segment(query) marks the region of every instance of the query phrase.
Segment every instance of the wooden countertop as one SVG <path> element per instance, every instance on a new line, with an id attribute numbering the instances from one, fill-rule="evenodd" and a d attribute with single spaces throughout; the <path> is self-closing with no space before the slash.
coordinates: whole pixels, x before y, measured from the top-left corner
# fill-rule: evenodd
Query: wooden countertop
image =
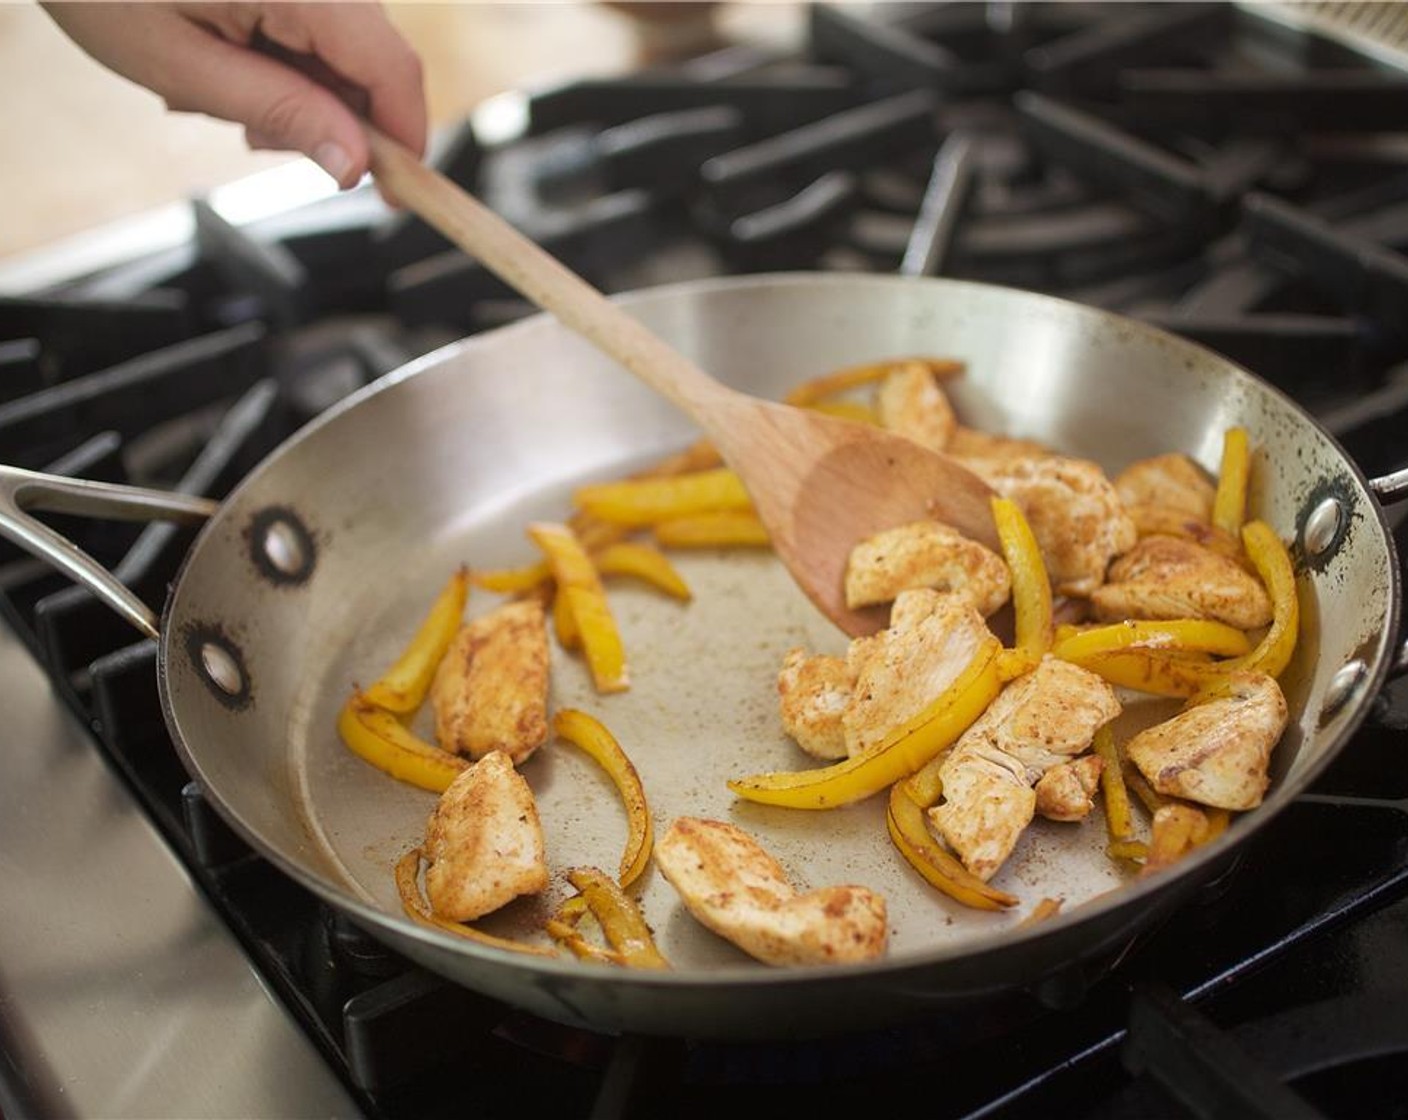
<path id="1" fill-rule="evenodd" d="M 0 259 L 16 256 L 144 210 L 203 194 L 212 188 L 297 157 L 247 151 L 239 126 L 192 115 L 168 113 L 155 95 L 107 71 L 71 43 L 35 4 L 0 4 L 0 164 L 0 192 L 5 216 L 0 225 Z M 389 3 L 388 14 L 422 55 L 433 126 L 455 122 L 491 95 L 579 77 L 627 71 L 638 66 L 660 38 L 643 19 L 652 6 L 676 17 L 690 5 L 604 4 L 575 0 L 553 3 Z M 711 29 L 725 41 L 787 39 L 801 31 L 802 5 L 784 1 L 717 4 Z"/>

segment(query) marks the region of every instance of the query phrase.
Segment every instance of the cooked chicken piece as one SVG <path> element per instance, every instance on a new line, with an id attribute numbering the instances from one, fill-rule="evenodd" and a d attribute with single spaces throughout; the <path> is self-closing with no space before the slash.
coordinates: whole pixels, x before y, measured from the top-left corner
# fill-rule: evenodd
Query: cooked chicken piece
<path id="1" fill-rule="evenodd" d="M 987 880 L 1005 862 L 1036 809 L 1038 796 L 1032 789 L 1048 771 L 1067 763 L 1088 749 L 1097 730 L 1120 713 L 1121 707 L 1113 689 L 1097 675 L 1074 665 L 1047 655 L 1035 670 L 1010 683 L 959 739 L 940 770 L 945 800 L 928 811 L 934 826 L 971 872 Z"/>
<path id="2" fill-rule="evenodd" d="M 1094 806 L 1094 795 L 1098 787 L 1104 762 L 1097 754 L 1086 754 L 1075 759 L 1055 765 L 1044 773 L 1035 786 L 1036 812 L 1045 818 L 1057 821 L 1079 821 L 1090 813 Z"/>
<path id="3" fill-rule="evenodd" d="M 818 758 L 831 760 L 845 758 L 847 753 L 842 714 L 852 695 L 855 677 L 845 659 L 824 655 L 809 656 L 800 647 L 787 651 L 777 682 L 783 728 L 804 751 Z"/>
<path id="4" fill-rule="evenodd" d="M 436 672 L 430 692 L 438 743 L 447 750 L 480 758 L 493 751 L 504 751 L 514 763 L 522 763 L 548 736 L 549 650 L 544 608 L 536 601 L 511 602 L 462 626 Z"/>
<path id="5" fill-rule="evenodd" d="M 967 427 L 959 424 L 951 435 L 945 449 L 947 453 L 965 462 L 970 468 L 980 472 L 985 468 L 990 469 L 1010 460 L 1049 456 L 1055 453 L 1051 449 L 1037 441 L 992 434 L 981 430 Z"/>
<path id="6" fill-rule="evenodd" d="M 1276 680 L 1265 674 L 1245 671 L 1232 674 L 1226 695 L 1201 703 L 1132 737 L 1125 748 L 1130 759 L 1158 792 L 1229 810 L 1245 810 L 1259 806 L 1269 782 L 1268 769 L 1270 755 L 1286 726 L 1288 714 L 1285 698 Z"/>
<path id="7" fill-rule="evenodd" d="M 540 893 L 549 883 L 542 830 L 531 789 L 505 753 L 494 750 L 466 769 L 446 788 L 429 820 L 423 850 L 428 865 L 425 876 L 427 897 L 433 912 L 456 921 L 468 921 L 492 912 L 520 895 Z"/>
<path id="8" fill-rule="evenodd" d="M 947 689 L 972 660 L 991 633 L 966 597 L 924 589 L 901 592 L 892 608 L 890 628 L 851 642 L 846 658 L 856 680 L 851 701 L 842 717 L 848 753 L 853 756 L 882 740 L 886 734 L 920 712 Z"/>
<path id="9" fill-rule="evenodd" d="M 845 577 L 846 605 L 853 609 L 892 601 L 901 591 L 923 587 L 966 594 L 982 616 L 989 616 L 999 609 L 1010 596 L 1011 578 L 1003 557 L 945 524 L 933 521 L 921 521 L 884 531 L 856 545 L 849 557 Z"/>
<path id="10" fill-rule="evenodd" d="M 1125 506 L 1140 505 L 1160 506 L 1180 511 L 1204 522 L 1211 520 L 1216 487 L 1204 470 L 1186 454 L 1175 452 L 1134 461 L 1115 477 L 1114 486 Z"/>
<path id="11" fill-rule="evenodd" d="M 882 956 L 887 946 L 887 920 L 885 899 L 864 886 L 849 885 L 825 887 L 801 894 L 791 886 L 781 865 L 755 840 L 733 824 L 682 816 L 674 821 L 655 845 L 655 857 L 660 870 L 698 921 L 756 959 L 772 965 L 810 965 L 863 961 Z"/>
<path id="12" fill-rule="evenodd" d="M 1104 582 L 1109 561 L 1134 546 L 1138 535 L 1114 488 L 1098 465 L 1087 460 L 1050 456 L 1012 460 L 986 472 L 984 477 L 1000 494 L 1013 500 L 1021 508 L 1041 549 L 1054 590 L 1062 595 L 1086 597 Z"/>
<path id="13" fill-rule="evenodd" d="M 1273 616 L 1272 602 L 1260 580 L 1229 558 L 1189 540 L 1170 536 L 1147 536 L 1110 566 L 1107 583 L 1090 595 L 1096 617 L 1100 620 L 1210 618 L 1247 631 L 1270 624 Z"/>
<path id="14" fill-rule="evenodd" d="M 1242 547 L 1237 537 L 1186 511 L 1169 506 L 1136 503 L 1126 505 L 1126 510 L 1133 521 L 1140 536 L 1165 535 L 1189 539 L 1223 555 L 1235 558 L 1241 555 Z"/>
<path id="15" fill-rule="evenodd" d="M 948 400 L 929 367 L 922 362 L 906 362 L 896 367 L 881 382 L 876 395 L 876 409 L 881 426 L 937 450 L 944 450 L 958 422 Z"/>

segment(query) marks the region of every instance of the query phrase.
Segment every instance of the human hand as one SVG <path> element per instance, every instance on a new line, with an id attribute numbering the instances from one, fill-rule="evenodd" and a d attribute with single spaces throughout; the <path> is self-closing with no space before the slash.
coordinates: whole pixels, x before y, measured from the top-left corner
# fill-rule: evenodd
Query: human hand
<path id="1" fill-rule="evenodd" d="M 63 31 L 98 62 L 160 95 L 171 110 L 201 113 L 242 124 L 250 147 L 300 151 L 313 160 L 343 188 L 354 186 L 368 168 L 369 150 L 359 116 L 366 118 L 420 156 L 425 150 L 427 119 L 420 60 L 374 3 L 71 3 L 44 3 L 45 10 Z"/>

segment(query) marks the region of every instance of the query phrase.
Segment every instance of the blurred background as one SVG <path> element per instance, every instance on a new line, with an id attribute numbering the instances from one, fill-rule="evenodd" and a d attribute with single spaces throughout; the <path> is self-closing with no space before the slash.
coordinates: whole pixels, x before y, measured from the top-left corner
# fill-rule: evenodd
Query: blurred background
<path id="1" fill-rule="evenodd" d="M 159 205 L 181 200 L 293 158 L 288 153 L 250 153 L 239 127 L 197 116 L 168 113 L 155 95 L 107 71 L 71 44 L 36 3 L 0 3 L 0 161 L 0 198 L 5 199 L 7 220 L 0 224 L 0 259 Z M 388 3 L 391 18 L 422 56 L 433 126 L 455 122 L 492 95 L 578 77 L 616 73 L 727 41 L 770 39 L 795 33 L 801 19 L 801 5 L 774 0 L 710 4 L 691 1 L 639 3 L 562 0 L 556 3 Z"/>

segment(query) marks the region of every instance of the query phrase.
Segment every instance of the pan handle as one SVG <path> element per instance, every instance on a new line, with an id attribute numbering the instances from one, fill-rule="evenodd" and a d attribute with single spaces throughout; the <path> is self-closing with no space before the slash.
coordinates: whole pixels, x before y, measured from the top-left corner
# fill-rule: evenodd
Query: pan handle
<path id="1" fill-rule="evenodd" d="M 127 521 L 171 520 L 184 523 L 198 523 L 212 517 L 220 504 L 207 498 L 94 481 L 73 479 L 0 465 L 0 535 L 83 585 L 149 638 L 159 637 L 159 616 L 101 564 L 57 532 L 25 512 L 35 510 Z"/>

